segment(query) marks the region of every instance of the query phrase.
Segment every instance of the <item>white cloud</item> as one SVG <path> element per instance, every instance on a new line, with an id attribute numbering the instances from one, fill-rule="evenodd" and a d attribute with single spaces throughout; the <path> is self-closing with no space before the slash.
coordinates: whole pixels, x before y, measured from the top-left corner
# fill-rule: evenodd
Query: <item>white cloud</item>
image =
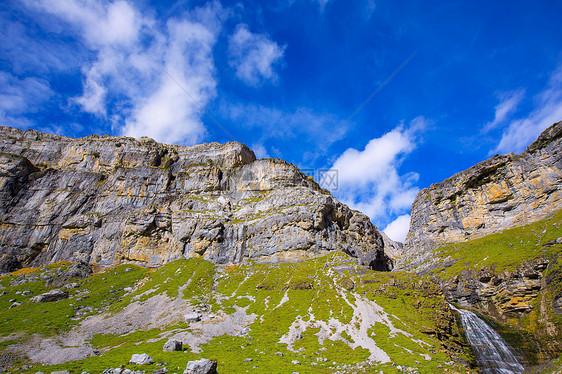
<path id="1" fill-rule="evenodd" d="M 181 14 L 176 18 L 170 19 L 163 28 L 151 15 L 141 13 L 132 2 L 124 1 L 62 0 L 55 2 L 44 0 L 27 0 L 28 5 L 56 16 L 69 24 L 95 56 L 94 60 L 83 65 L 82 70 L 84 78 L 82 95 L 72 100 L 85 111 L 110 120 L 116 132 L 130 136 L 150 136 L 159 141 L 171 143 L 193 144 L 202 141 L 206 131 L 201 120 L 204 108 L 215 95 L 216 82 L 215 69 L 212 53 L 225 13 L 217 1 Z"/>
<path id="2" fill-rule="evenodd" d="M 486 124 L 483 130 L 484 133 L 488 132 L 496 128 L 502 124 L 508 117 L 511 114 L 517 109 L 517 107 L 523 99 L 525 91 L 522 89 L 517 90 L 505 93 L 500 97 L 500 102 L 495 108 L 495 113 L 494 120 Z"/>
<path id="3" fill-rule="evenodd" d="M 365 213 L 374 221 L 388 221 L 397 214 L 401 214 L 409 210 L 414 199 L 419 190 L 415 185 L 418 179 L 418 173 L 399 174 L 398 170 L 404 158 L 415 149 L 417 142 L 417 134 L 426 126 L 426 120 L 422 117 L 418 117 L 411 122 L 409 127 L 400 126 L 378 138 L 372 139 L 362 151 L 350 148 L 345 151 L 335 162 L 331 168 L 338 171 L 338 190 L 336 194 L 348 205 Z"/>
<path id="4" fill-rule="evenodd" d="M 275 42 L 270 40 L 266 35 L 260 34 L 255 34 L 249 31 L 247 25 L 243 24 L 237 26 L 235 33 L 230 38 L 228 52 L 230 65 L 235 68 L 237 77 L 247 84 L 255 87 L 265 81 L 271 81 L 275 82 L 278 78 L 274 66 L 278 66 L 283 60 L 285 46 L 281 47 Z"/>
<path id="5" fill-rule="evenodd" d="M 43 103 L 53 94 L 47 81 L 33 77 L 28 77 L 21 79 L 9 73 L 0 71 L 0 125 L 13 127 L 26 128 L 32 125 L 25 117 L 25 114 L 32 113 L 38 111 Z"/>
<path id="6" fill-rule="evenodd" d="M 145 20 L 135 8 L 127 2 L 122 0 L 111 2 L 106 2 L 90 0 L 59 0 L 55 1 L 39 0 L 26 0 L 27 4 L 57 16 L 63 19 L 78 29 L 88 43 L 93 47 L 98 47 L 110 45 L 129 45 L 137 41 L 141 27 Z"/>
<path id="7" fill-rule="evenodd" d="M 160 78 L 160 84 L 154 93 L 144 100 L 138 103 L 133 111 L 132 119 L 127 121 L 122 134 L 129 136 L 145 135 L 166 142 L 181 142 L 192 144 L 199 142 L 204 136 L 206 132 L 200 119 L 202 106 L 215 96 L 216 80 L 214 76 L 214 66 L 212 56 L 212 48 L 215 42 L 216 36 L 213 32 L 203 25 L 198 23 L 184 20 L 168 22 L 168 26 L 170 39 L 164 64 L 166 72 L 162 72 Z"/>
<path id="8" fill-rule="evenodd" d="M 399 242 L 404 243 L 407 236 L 409 230 L 410 220 L 411 218 L 409 214 L 405 214 L 396 218 L 396 219 L 386 226 L 387 227 L 383 230 L 386 235 L 393 240 Z"/>
<path id="9" fill-rule="evenodd" d="M 492 153 L 505 153 L 514 152 L 518 153 L 522 151 L 533 141 L 547 128 L 558 121 L 562 120 L 562 67 L 559 67 L 551 76 L 548 85 L 542 92 L 535 96 L 534 100 L 535 106 L 529 115 L 525 118 L 518 119 L 510 122 L 508 127 L 504 130 L 500 142 Z"/>

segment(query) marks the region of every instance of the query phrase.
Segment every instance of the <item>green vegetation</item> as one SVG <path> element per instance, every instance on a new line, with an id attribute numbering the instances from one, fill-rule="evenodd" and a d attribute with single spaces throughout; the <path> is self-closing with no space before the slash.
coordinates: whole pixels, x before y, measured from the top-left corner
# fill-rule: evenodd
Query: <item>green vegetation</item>
<path id="1" fill-rule="evenodd" d="M 443 259 L 449 258 L 456 260 L 454 264 L 446 268 L 436 270 L 435 274 L 445 278 L 452 278 L 463 270 L 472 269 L 477 271 L 484 266 L 494 266 L 498 272 L 504 270 L 513 270 L 525 260 L 529 261 L 538 257 L 557 255 L 562 248 L 562 244 L 556 244 L 556 239 L 562 236 L 562 210 L 549 217 L 531 224 L 506 230 L 477 239 L 465 242 L 449 244 L 434 250 L 436 256 Z"/>
<path id="2" fill-rule="evenodd" d="M 47 278 L 56 279 L 58 271 L 63 272 L 71 265 L 67 263 L 59 263 L 38 269 L 24 269 L 0 278 L 0 285 L 5 288 L 0 298 L 0 336 L 8 336 L 12 333 L 38 334 L 48 336 L 67 331 L 88 315 L 104 311 L 111 305 L 119 301 L 124 293 L 124 288 L 133 286 L 139 278 L 146 274 L 147 270 L 136 266 L 122 265 L 108 270 L 102 274 L 97 274 L 85 279 L 74 279 L 70 281 L 78 284 L 77 288 L 65 289 L 69 294 L 69 298 L 60 300 L 55 303 L 38 303 L 30 302 L 31 298 L 56 288 L 65 288 L 51 285 L 43 279 Z M 23 304 L 10 308 L 14 300 Z M 76 311 L 81 311 L 85 314 L 76 315 Z"/>
<path id="3" fill-rule="evenodd" d="M 464 368 L 452 363 L 433 332 L 439 331 L 443 299 L 435 285 L 426 280 L 402 273 L 377 273 L 357 267 L 355 260 L 342 253 L 334 252 L 323 257 L 294 264 L 252 264 L 217 267 L 200 259 L 178 260 L 153 271 L 130 265 L 121 265 L 76 282 L 79 286 L 69 291 L 71 297 L 56 302 L 36 304 L 22 298 L 23 305 L 11 309 L 3 308 L 2 317 L 17 329 L 5 327 L 1 331 L 3 338 L 16 331 L 47 336 L 63 332 L 80 323 L 86 316 L 76 317 L 73 312 L 77 306 L 93 306 L 92 314 L 105 313 L 108 317 L 121 315 L 131 303 L 142 304 L 161 294 L 173 299 L 179 297 L 194 308 L 203 303 L 214 317 L 193 325 L 184 322 L 180 316 L 164 326 L 135 329 L 123 334 L 100 331 L 86 343 L 101 351 L 101 355 L 47 367 L 35 366 L 32 371 L 65 370 L 96 373 L 125 364 L 127 368 L 151 372 L 159 367 L 154 364 L 145 367 L 126 364 L 133 353 L 147 353 L 157 362 L 165 362 L 170 372 L 182 372 L 188 360 L 205 357 L 218 360 L 220 372 L 231 373 L 260 372 L 283 373 L 331 373 L 337 370 L 344 372 L 398 372 L 395 367 L 368 359 L 379 349 L 391 359 L 397 365 L 418 368 L 419 372 L 436 373 L 447 371 L 466 372 Z M 57 264 L 46 268 L 25 270 L 0 279 L 0 283 L 8 293 L 2 296 L 1 303 L 17 290 L 30 289 L 36 295 L 49 288 L 40 277 L 69 265 Z M 184 352 L 163 352 L 162 347 L 169 335 L 178 333 L 200 336 L 199 351 L 194 351 L 184 344 Z M 204 337 L 203 327 L 225 319 L 229 315 L 245 316 L 250 324 L 244 329 L 243 323 L 230 332 Z M 13 287 L 9 284 L 23 275 L 38 280 Z M 13 344 L 15 338 L 0 346 L 0 352 Z M 458 340 L 459 336 L 448 336 L 451 342 Z M 134 291 L 126 293 L 124 287 L 133 287 Z M 32 313 L 13 312 L 22 308 Z M 466 354 L 458 357 L 470 359 Z"/>

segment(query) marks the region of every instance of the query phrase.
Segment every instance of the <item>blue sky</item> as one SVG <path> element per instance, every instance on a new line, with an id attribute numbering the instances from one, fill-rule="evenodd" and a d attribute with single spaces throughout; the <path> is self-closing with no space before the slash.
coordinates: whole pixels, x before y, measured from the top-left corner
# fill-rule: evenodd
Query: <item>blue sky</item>
<path id="1" fill-rule="evenodd" d="M 189 145 L 203 142 L 236 140 L 251 146 L 259 157 L 280 157 L 316 175 L 321 168 L 338 170 L 338 188 L 332 191 L 340 200 L 368 214 L 374 223 L 396 240 L 403 240 L 408 229 L 410 207 L 417 192 L 497 153 L 520 152 L 550 124 L 562 120 L 562 29 L 559 24 L 561 1 L 416 1 L 360 0 L 184 1 L 4 0 L 0 15 L 0 125 L 33 129 L 75 137 L 97 134 L 148 136 L 162 142 Z"/>

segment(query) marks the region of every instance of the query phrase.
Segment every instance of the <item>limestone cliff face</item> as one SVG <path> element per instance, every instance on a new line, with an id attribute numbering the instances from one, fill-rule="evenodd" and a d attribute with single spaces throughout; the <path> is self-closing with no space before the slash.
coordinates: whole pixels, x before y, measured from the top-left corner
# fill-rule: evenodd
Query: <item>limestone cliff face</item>
<path id="1" fill-rule="evenodd" d="M 261 261 L 296 261 L 334 250 L 340 250 L 358 258 L 361 263 L 379 269 L 386 269 L 390 266 L 383 250 L 383 237 L 366 216 L 343 205 L 298 170 L 294 165 L 275 159 L 256 160 L 254 153 L 243 144 L 232 142 L 225 144 L 212 143 L 190 147 L 160 144 L 149 138 L 134 139 L 121 137 L 97 136 L 75 139 L 46 134 L 32 130 L 24 131 L 0 126 L 0 272 L 65 260 L 86 262 L 106 267 L 121 262 L 135 262 L 148 266 L 157 266 L 181 257 L 202 257 L 214 263 L 238 263 L 250 259 Z"/>
<path id="2" fill-rule="evenodd" d="M 431 256 L 431 250 L 445 243 L 458 242 L 477 238 L 509 228 L 530 223 L 562 209 L 562 154 L 561 150 L 562 122 L 558 122 L 548 129 L 521 154 L 497 155 L 438 184 L 432 185 L 418 194 L 412 206 L 410 230 L 405 243 L 404 256 L 413 265 L 424 264 Z"/>

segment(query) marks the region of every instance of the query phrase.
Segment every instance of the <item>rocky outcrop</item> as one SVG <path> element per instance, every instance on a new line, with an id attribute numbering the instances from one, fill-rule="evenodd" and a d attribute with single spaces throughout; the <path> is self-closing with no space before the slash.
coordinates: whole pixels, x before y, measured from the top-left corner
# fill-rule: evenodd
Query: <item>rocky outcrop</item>
<path id="1" fill-rule="evenodd" d="M 492 267 L 483 267 L 477 272 L 466 269 L 450 281 L 441 283 L 447 299 L 451 302 L 456 303 L 463 307 L 478 307 L 490 312 L 494 316 L 504 319 L 512 317 L 517 317 L 534 309 L 534 301 L 538 296 L 543 284 L 544 273 L 549 263 L 548 258 L 537 258 L 529 262 L 525 262 L 513 271 L 506 270 L 498 272 Z"/>
<path id="2" fill-rule="evenodd" d="M 534 365 L 558 357 L 562 348 L 562 333 L 559 322 L 559 317 L 562 313 L 560 306 L 562 295 L 559 287 L 562 276 L 558 255 L 551 257 L 540 257 L 521 263 L 516 269 L 498 271 L 493 267 L 483 267 L 477 271 L 466 269 L 451 280 L 441 280 L 441 286 L 448 301 L 473 310 L 486 319 L 505 337 L 511 339 L 511 344 L 517 347 L 521 354 L 521 358 L 526 365 Z"/>
<path id="3" fill-rule="evenodd" d="M 343 251 L 359 259 L 360 263 L 378 269 L 387 269 L 391 266 L 383 251 L 384 243 L 381 234 L 366 216 L 343 205 L 302 173 L 293 165 L 277 159 L 256 159 L 253 151 L 237 142 L 204 144 L 191 147 L 160 144 L 149 138 L 139 139 L 93 135 L 79 140 L 29 130 L 25 132 L 0 126 L 0 272 L 65 260 L 93 264 L 104 267 L 123 262 L 133 262 L 148 266 L 158 266 L 181 257 L 202 257 L 214 263 L 239 263 L 249 259 L 257 261 L 297 261 L 335 250 Z"/>
<path id="4" fill-rule="evenodd" d="M 403 256 L 412 267 L 426 264 L 431 257 L 431 250 L 446 243 L 466 241 L 477 238 L 509 228 L 524 225 L 543 218 L 562 209 L 562 154 L 561 150 L 562 122 L 558 122 L 548 129 L 521 154 L 497 155 L 438 184 L 432 185 L 418 194 L 412 206 L 410 230 L 406 240 Z"/>

